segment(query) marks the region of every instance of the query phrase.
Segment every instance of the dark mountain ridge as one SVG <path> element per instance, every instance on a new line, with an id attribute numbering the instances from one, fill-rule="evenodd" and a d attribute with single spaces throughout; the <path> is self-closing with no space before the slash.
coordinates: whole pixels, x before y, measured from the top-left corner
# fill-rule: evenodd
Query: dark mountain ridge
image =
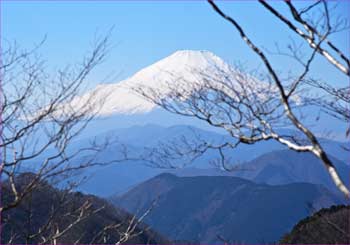
<path id="1" fill-rule="evenodd" d="M 170 174 L 161 174 L 135 187 L 122 196 L 114 198 L 114 204 L 125 208 L 131 213 L 144 210 L 156 199 L 156 205 L 145 221 L 151 227 L 174 240 L 184 240 L 199 243 L 222 243 L 219 237 L 224 238 L 228 241 L 236 243 L 250 243 L 275 242 L 293 226 L 296 222 L 310 213 L 309 206 L 311 205 L 317 209 L 341 202 L 339 198 L 322 186 L 305 183 L 298 183 L 272 186 L 265 184 L 257 184 L 248 180 L 235 177 L 217 176 L 177 177 Z"/>
<path id="2" fill-rule="evenodd" d="M 86 243 L 116 243 L 122 238 L 123 234 L 127 229 L 132 219 L 132 215 L 119 208 L 115 207 L 105 200 L 92 195 L 85 195 L 79 192 L 66 191 L 55 188 L 46 181 L 40 181 L 37 188 L 25 197 L 21 203 L 16 207 L 2 213 L 2 228 L 1 245 L 10 242 L 16 244 L 26 244 L 24 243 L 36 244 L 44 242 L 44 238 L 52 237 L 58 231 L 62 231 L 75 221 L 83 209 L 84 204 L 88 203 L 92 205 L 87 207 L 84 212 L 84 218 L 73 226 L 55 241 L 61 244 Z M 123 243 L 143 244 L 150 243 L 170 243 L 169 241 L 157 233 L 153 231 L 146 225 L 141 222 L 132 224 L 135 228 L 133 234 L 138 236 L 132 236 Z M 31 173 L 24 173 L 16 177 L 18 189 L 20 192 L 36 176 Z M 2 181 L 2 203 L 5 205 L 13 200 L 13 196 L 9 190 L 10 187 L 8 181 Z M 54 243 L 51 238 L 44 243 Z M 113 229 L 112 225 L 118 225 Z"/>
<path id="3" fill-rule="evenodd" d="M 285 244 L 350 244 L 350 205 L 340 205 L 338 206 L 332 206 L 329 208 L 322 209 L 310 216 L 302 220 L 295 225 L 290 233 L 286 234 L 281 240 L 280 243 Z"/>

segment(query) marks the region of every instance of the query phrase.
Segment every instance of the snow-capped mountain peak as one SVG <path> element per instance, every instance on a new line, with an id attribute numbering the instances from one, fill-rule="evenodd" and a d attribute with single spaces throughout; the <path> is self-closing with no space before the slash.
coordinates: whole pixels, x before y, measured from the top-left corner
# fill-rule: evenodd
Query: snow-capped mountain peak
<path id="1" fill-rule="evenodd" d="M 180 50 L 161 60 L 141 70 L 129 78 L 120 82 L 112 84 L 106 84 L 98 85 L 95 90 L 88 93 L 78 98 L 72 102 L 75 108 L 85 104 L 90 95 L 94 93 L 97 98 L 107 98 L 104 103 L 98 114 L 101 116 L 108 116 L 114 114 L 126 114 L 145 113 L 154 109 L 157 106 L 132 90 L 136 87 L 144 87 L 150 89 L 156 89 L 160 96 L 166 97 L 171 92 L 178 88 L 182 88 L 182 92 L 186 86 L 186 92 L 191 93 L 191 90 L 195 89 L 202 84 L 205 76 L 210 76 L 219 78 L 223 75 L 234 78 L 235 74 L 234 69 L 219 57 L 209 51 Z"/>
<path id="2" fill-rule="evenodd" d="M 227 66 L 227 64 L 220 58 L 211 52 L 210 51 L 202 50 L 197 51 L 193 50 L 180 50 L 175 52 L 169 56 L 155 63 L 154 66 L 159 68 L 176 69 L 180 67 L 197 67 L 206 68 L 216 66 Z"/>

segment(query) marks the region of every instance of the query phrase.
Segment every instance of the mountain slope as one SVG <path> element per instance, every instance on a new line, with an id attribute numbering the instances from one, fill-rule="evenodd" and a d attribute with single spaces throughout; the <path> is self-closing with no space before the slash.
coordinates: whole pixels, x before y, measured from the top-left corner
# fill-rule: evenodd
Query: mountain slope
<path id="1" fill-rule="evenodd" d="M 276 241 L 285 233 L 299 220 L 308 214 L 308 208 L 310 204 L 317 208 L 326 207 L 341 201 L 326 189 L 320 186 L 303 183 L 275 186 L 254 183 L 250 181 L 234 177 L 210 177 L 206 176 L 196 177 L 179 177 L 169 174 L 161 174 L 139 185 L 120 197 L 114 199 L 115 204 L 125 208 L 129 211 L 143 210 L 151 204 L 153 200 L 157 200 L 155 207 L 145 221 L 153 228 L 175 240 L 184 240 L 203 243 L 215 243 L 220 242 L 219 236 L 231 242 L 259 243 Z"/>
<path id="2" fill-rule="evenodd" d="M 287 234 L 281 239 L 280 243 L 285 244 L 350 244 L 350 206 L 341 205 L 339 206 L 333 206 L 329 208 L 320 210 L 316 213 L 302 220 L 296 225 L 293 228 L 291 232 Z"/>
<path id="3" fill-rule="evenodd" d="M 143 98 L 138 94 L 134 92 L 134 88 L 140 87 L 140 85 L 145 86 L 149 88 L 156 89 L 161 97 L 165 97 L 174 89 L 179 88 L 183 89 L 184 87 L 189 88 L 186 92 L 191 93 L 191 89 L 195 89 L 205 81 L 205 77 L 209 75 L 218 78 L 225 76 L 232 81 L 236 80 L 235 70 L 216 55 L 208 51 L 180 50 L 161 60 L 141 70 L 129 78 L 118 83 L 98 85 L 95 89 L 80 97 L 75 99 L 72 103 L 75 109 L 88 102 L 89 97 L 94 94 L 96 101 L 103 101 L 108 97 L 98 114 L 101 116 L 107 116 L 115 114 L 135 114 L 149 112 L 157 106 Z M 254 78 L 246 82 L 254 82 Z M 261 83 L 256 86 L 263 86 Z"/>
<path id="4" fill-rule="evenodd" d="M 85 210 L 85 214 L 89 214 L 86 218 L 82 220 L 57 239 L 57 243 L 64 244 L 68 244 L 79 243 L 83 244 L 94 243 L 115 243 L 119 240 L 122 233 L 126 231 L 132 216 L 119 208 L 114 207 L 103 199 L 90 195 L 84 195 L 78 192 L 66 192 L 53 187 L 45 181 L 41 181 L 38 187 L 30 194 L 26 196 L 19 206 L 2 213 L 2 229 L 1 244 L 8 243 L 12 237 L 12 243 L 17 244 L 38 244 L 43 242 L 43 238 L 50 237 L 58 231 L 62 231 L 70 224 L 75 221 L 81 212 L 80 208 L 84 203 L 88 202 L 93 205 Z M 141 223 L 136 225 L 134 234 L 141 232 L 138 236 L 132 237 L 125 243 L 141 244 L 152 243 L 168 243 L 170 242 Z M 18 176 L 17 186 L 18 190 L 26 186 L 35 176 L 30 173 L 24 173 Z M 5 204 L 12 199 L 9 190 L 9 183 L 5 181 L 1 183 L 2 185 L 2 203 Z M 115 224 L 121 224 L 115 229 L 111 228 L 104 230 L 106 227 Z M 52 243 L 54 240 L 49 240 L 45 243 Z M 30 238 L 28 235 L 39 234 Z M 94 211 L 101 209 L 98 213 Z"/>

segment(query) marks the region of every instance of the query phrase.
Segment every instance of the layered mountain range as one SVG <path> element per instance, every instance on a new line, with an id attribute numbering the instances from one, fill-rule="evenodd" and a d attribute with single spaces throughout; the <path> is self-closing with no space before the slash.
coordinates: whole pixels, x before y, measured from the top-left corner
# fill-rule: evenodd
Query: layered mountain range
<path id="1" fill-rule="evenodd" d="M 314 156 L 308 153 L 299 153 L 292 151 L 273 141 L 259 142 L 254 145 L 243 145 L 225 152 L 225 156 L 239 169 L 232 172 L 222 171 L 209 163 L 213 160 L 220 158 L 219 151 L 209 151 L 198 158 L 184 168 L 174 170 L 152 166 L 146 161 L 127 161 L 91 169 L 88 173 L 90 179 L 79 188 L 83 191 L 106 197 L 118 193 L 123 193 L 132 187 L 163 172 L 168 172 L 180 176 L 196 176 L 205 175 L 236 176 L 261 183 L 276 184 L 284 184 L 298 182 L 321 184 L 333 191 L 337 191 L 322 163 Z M 142 155 L 149 148 L 156 148 L 163 143 L 185 136 L 190 140 L 195 140 L 195 135 L 201 134 L 201 138 L 209 142 L 216 142 L 229 141 L 231 137 L 193 127 L 183 126 L 162 127 L 155 125 L 147 125 L 145 126 L 135 126 L 124 129 L 117 129 L 101 135 L 101 139 L 106 135 L 116 135 L 118 142 L 107 147 L 100 155 L 100 161 L 110 161 L 121 156 L 120 142 L 126 147 L 131 155 Z M 345 182 L 349 183 L 350 166 L 345 163 L 348 157 L 348 152 L 342 149 L 347 144 L 324 139 L 322 143 L 334 162 Z M 89 141 L 82 140 L 75 144 L 81 147 Z"/>
<path id="2" fill-rule="evenodd" d="M 272 243 L 278 241 L 282 235 L 289 231 L 296 222 L 318 209 L 342 202 L 342 200 L 322 186 L 305 183 L 296 183 L 284 185 L 273 185 L 259 184 L 236 177 L 218 176 L 178 177 L 171 174 L 161 174 L 137 186 L 122 196 L 112 199 L 115 205 L 123 207 L 132 213 L 141 212 L 154 204 L 153 209 L 145 221 L 152 227 L 173 240 L 183 240 L 198 243 L 210 244 L 227 242 L 234 243 Z"/>
<path id="3" fill-rule="evenodd" d="M 152 166 L 140 156 L 146 156 L 149 150 L 158 149 L 167 144 L 174 144 L 184 136 L 190 142 L 194 142 L 200 138 L 202 142 L 219 143 L 233 141 L 224 130 L 214 129 L 203 122 L 168 113 L 140 95 L 140 88 L 156 93 L 159 99 L 164 99 L 178 89 L 186 96 L 202 86 L 204 82 L 217 81 L 224 77 L 235 87 L 237 71 L 220 58 L 208 51 L 198 51 L 182 50 L 175 53 L 141 70 L 129 78 L 114 84 L 102 84 L 72 101 L 73 108 L 78 109 L 86 104 L 91 95 L 95 96 L 96 101 L 105 101 L 97 114 L 98 118 L 90 123 L 84 134 L 67 149 L 67 153 L 75 151 L 87 146 L 92 139 L 96 142 L 102 142 L 106 137 L 114 140 L 104 148 L 96 159 L 102 163 L 124 158 L 125 150 L 131 158 L 127 161 L 114 163 L 101 167 L 94 167 L 82 172 L 89 178 L 78 187 L 83 192 L 109 198 L 117 208 L 121 207 L 134 214 L 138 214 L 155 205 L 146 220 L 147 224 L 173 241 L 204 243 L 267 243 L 276 242 L 300 220 L 320 208 L 346 202 L 335 187 L 320 160 L 311 154 L 294 152 L 274 141 L 263 141 L 253 145 L 241 145 L 235 149 L 226 150 L 224 154 L 238 171 L 229 172 L 213 167 L 212 162 L 220 156 L 219 151 L 209 150 L 183 168 L 176 169 L 176 166 L 184 166 L 185 160 L 176 157 L 175 169 L 162 168 L 161 161 Z M 347 143 L 320 137 L 319 139 L 346 184 L 349 184 L 350 170 Z M 329 129 L 344 134 L 344 127 L 328 118 L 316 122 L 312 116 L 319 117 L 319 113 L 305 108 L 309 117 L 305 124 L 318 132 L 323 131 L 327 123 Z M 259 87 L 266 85 L 251 76 L 247 76 L 247 84 Z M 278 128 L 277 131 L 295 136 L 299 133 L 290 128 Z M 264 93 L 256 96 L 264 97 Z M 84 160 L 77 158 L 77 162 Z"/>

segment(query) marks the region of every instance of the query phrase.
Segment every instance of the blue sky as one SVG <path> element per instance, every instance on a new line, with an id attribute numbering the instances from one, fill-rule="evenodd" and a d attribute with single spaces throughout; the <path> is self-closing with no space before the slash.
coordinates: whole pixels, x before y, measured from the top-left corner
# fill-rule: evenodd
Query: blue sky
<path id="1" fill-rule="evenodd" d="M 68 63 L 79 62 L 82 55 L 90 48 L 95 36 L 106 32 L 114 25 L 111 41 L 113 46 L 105 63 L 98 68 L 90 79 L 96 84 L 102 81 L 107 82 L 116 82 L 131 75 L 143 67 L 147 66 L 179 49 L 210 50 L 230 63 L 241 62 L 251 70 L 259 65 L 258 57 L 248 49 L 231 26 L 217 15 L 206 2 L 200 1 L 187 2 L 183 1 L 164 2 L 122 1 L 81 1 L 77 2 L 59 1 L 1 1 L 1 30 L 2 38 L 11 41 L 16 40 L 22 47 L 29 48 L 40 41 L 47 34 L 47 40 L 40 51 L 50 68 L 61 67 Z M 260 47 L 273 49 L 275 41 L 279 43 L 281 47 L 285 47 L 293 33 L 288 30 L 256 2 L 231 1 L 218 3 L 224 10 L 241 22 L 247 33 Z M 340 84 L 348 82 L 346 78 L 322 59 L 318 59 L 313 67 L 316 74 Z M 349 54 L 349 31 L 336 35 L 334 41 Z M 271 59 L 279 70 L 294 69 L 293 65 L 283 57 L 272 56 Z M 335 14 L 347 16 L 350 11 L 350 1 L 340 1 Z M 273 2 L 273 5 L 281 9 L 286 9 L 285 4 Z"/>

